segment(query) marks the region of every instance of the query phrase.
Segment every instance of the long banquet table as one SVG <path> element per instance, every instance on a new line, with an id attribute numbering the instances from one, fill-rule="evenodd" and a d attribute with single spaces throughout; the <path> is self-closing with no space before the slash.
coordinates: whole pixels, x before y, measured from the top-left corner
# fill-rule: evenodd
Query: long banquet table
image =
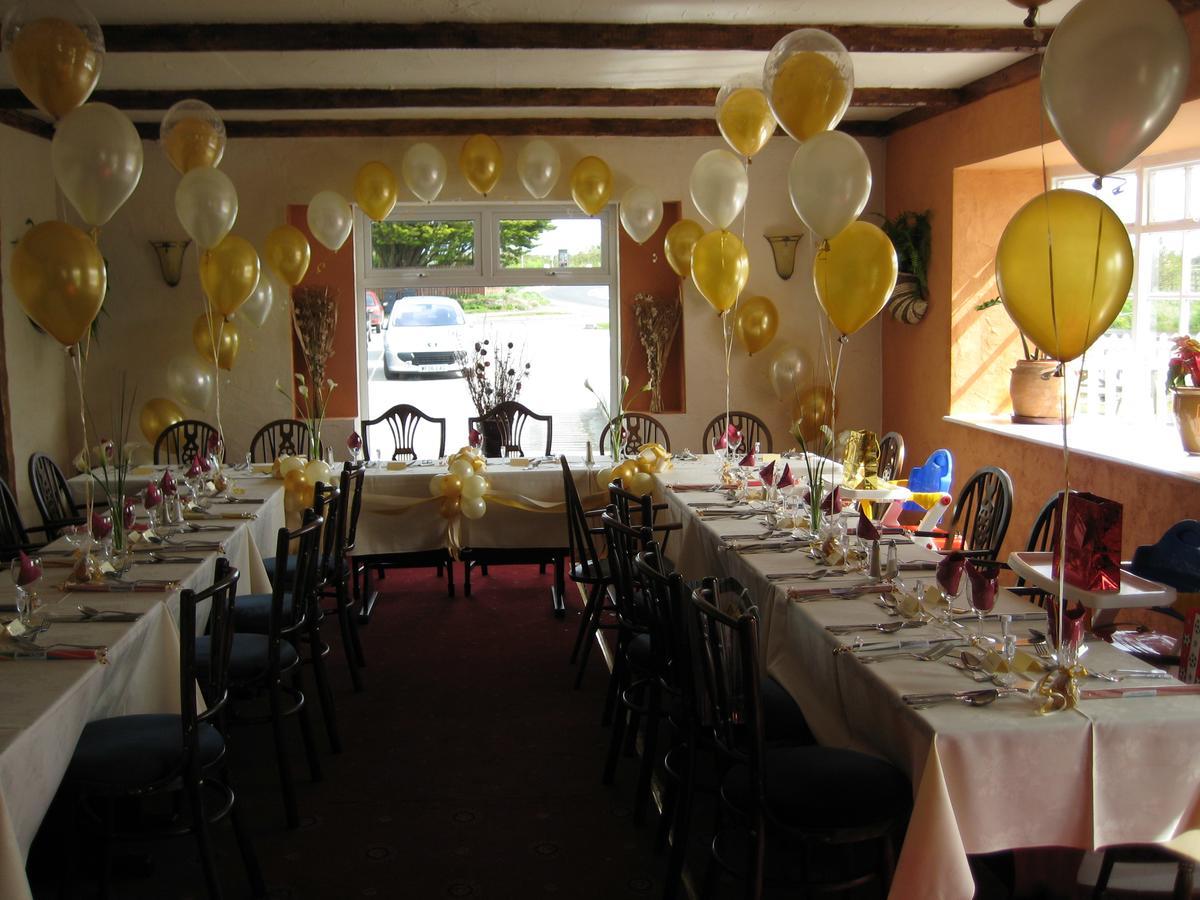
<path id="1" fill-rule="evenodd" d="M 25 875 L 25 857 L 66 770 L 83 726 L 91 720 L 117 715 L 179 711 L 178 675 L 179 655 L 177 622 L 180 590 L 207 588 L 214 579 L 216 558 L 224 556 L 241 571 L 239 593 L 269 590 L 262 557 L 274 553 L 276 535 L 284 520 L 282 482 L 242 476 L 233 482 L 239 496 L 264 503 L 223 506 L 221 511 L 254 512 L 257 518 L 223 521 L 230 531 L 196 533 L 194 540 L 220 541 L 222 551 L 204 551 L 164 545 L 165 553 L 203 558 L 195 563 L 140 565 L 131 570 L 131 577 L 178 581 L 178 590 L 149 593 L 65 593 L 54 586 L 63 584 L 68 569 L 48 566 L 38 587 L 42 615 L 65 618 L 77 614 L 76 605 L 81 604 L 142 614 L 133 622 L 55 622 L 39 641 L 107 645 L 107 664 L 86 660 L 4 660 L 0 688 L 0 897 L 10 900 L 32 897 Z M 0 603 L 11 604 L 14 590 L 10 582 L 0 586 Z M 47 549 L 66 549 L 61 540 Z M 46 555 L 44 561 L 63 558 Z"/>
<path id="2" fill-rule="evenodd" d="M 815 582 L 772 583 L 768 574 L 809 570 L 817 565 L 802 552 L 742 554 L 722 547 L 722 535 L 761 533 L 761 521 L 703 517 L 688 504 L 713 501 L 714 493 L 669 489 L 672 484 L 692 485 L 715 481 L 716 464 L 709 458 L 677 466 L 659 476 L 674 517 L 684 524 L 671 554 L 685 578 L 716 574 L 734 576 L 756 596 L 761 616 L 761 650 L 769 672 L 796 699 L 822 744 L 854 748 L 889 759 L 910 777 L 914 792 L 914 808 L 890 893 L 895 897 L 970 898 L 975 891 L 967 855 L 1035 846 L 1062 846 L 1090 849 L 1116 844 L 1166 841 L 1200 827 L 1200 695 L 1084 700 L 1078 709 L 1039 717 L 1028 697 L 1011 695 L 981 709 L 955 703 L 922 709 L 908 707 L 902 694 L 978 687 L 946 664 L 908 658 L 865 664 L 856 652 L 833 652 L 856 636 L 831 634 L 825 626 L 887 621 L 873 594 L 856 598 L 788 599 L 787 587 L 810 588 Z M 1093 642 L 1083 661 L 1095 671 L 1140 667 L 1140 663 L 1102 642 Z M 945 637 L 944 625 L 905 630 L 894 636 L 859 634 L 865 641 Z M 1034 607 L 1004 591 L 994 612 L 1029 613 Z M 931 558 L 933 554 L 909 543 L 900 547 L 901 564 Z M 863 575 L 822 579 L 821 586 L 862 583 Z M 1132 687 L 1132 681 L 1114 685 L 1088 678 L 1083 688 Z M 903 580 L 933 579 L 933 572 L 901 572 Z M 1136 682 L 1137 688 L 1179 683 L 1173 681 Z M 1031 622 L 1015 622 L 1014 633 L 1024 634 Z"/>

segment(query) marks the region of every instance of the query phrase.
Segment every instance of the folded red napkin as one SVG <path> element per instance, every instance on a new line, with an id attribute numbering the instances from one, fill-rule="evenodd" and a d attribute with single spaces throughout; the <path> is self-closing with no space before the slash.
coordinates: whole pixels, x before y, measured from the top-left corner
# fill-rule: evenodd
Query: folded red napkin
<path id="1" fill-rule="evenodd" d="M 880 539 L 880 533 L 878 529 L 864 510 L 861 503 L 858 510 L 860 514 L 857 527 L 857 534 L 862 540 L 876 541 Z"/>

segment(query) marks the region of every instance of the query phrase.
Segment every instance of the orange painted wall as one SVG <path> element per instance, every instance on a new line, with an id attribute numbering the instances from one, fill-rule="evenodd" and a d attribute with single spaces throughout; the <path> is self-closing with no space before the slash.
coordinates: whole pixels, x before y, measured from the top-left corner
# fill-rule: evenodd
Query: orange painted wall
<path id="1" fill-rule="evenodd" d="M 1019 203 L 1019 193 L 1029 190 L 1028 173 L 978 174 L 960 169 L 1056 139 L 1055 132 L 1043 119 L 1039 84 L 1035 79 L 892 134 L 887 146 L 886 207 L 890 217 L 906 209 L 932 210 L 933 245 L 930 272 L 930 308 L 924 320 L 914 327 L 883 317 L 883 429 L 899 431 L 905 438 L 910 464 L 918 464 L 937 447 L 947 447 L 955 454 L 956 486 L 975 469 L 988 464 L 1001 465 L 1013 475 L 1016 489 L 1015 509 L 1008 542 L 1009 550 L 1023 544 L 1038 508 L 1062 483 L 1062 452 L 942 421 L 954 409 L 984 413 L 997 384 L 1007 378 L 1008 361 L 1018 354 L 1009 327 L 1000 322 L 977 324 L 980 317 L 1004 317 L 1002 311 L 974 312 L 973 307 L 988 289 L 987 242 L 998 235 Z M 1075 455 L 1071 460 L 1072 484 L 1125 503 L 1125 552 L 1155 539 L 1175 520 L 1200 516 L 1200 484 Z M 1186 99 L 1200 98 L 1200 12 L 1184 16 L 1192 45 L 1192 71 Z M 972 190 L 956 195 L 956 176 L 960 187 L 972 188 L 971 179 L 997 179 L 991 190 Z M 983 385 L 968 387 L 968 371 L 989 370 Z"/>
<path id="2" fill-rule="evenodd" d="M 357 306 L 359 302 L 355 287 L 355 243 L 353 232 L 336 254 L 314 239 L 307 227 L 307 206 L 294 204 L 288 206 L 287 221 L 302 231 L 308 239 L 311 250 L 310 267 L 300 285 L 332 287 L 338 306 L 338 320 L 334 342 L 334 354 L 327 365 L 327 375 L 337 383 L 327 413 L 327 418 L 354 418 L 358 416 Z M 293 332 L 293 371 L 307 374 L 300 346 Z"/>

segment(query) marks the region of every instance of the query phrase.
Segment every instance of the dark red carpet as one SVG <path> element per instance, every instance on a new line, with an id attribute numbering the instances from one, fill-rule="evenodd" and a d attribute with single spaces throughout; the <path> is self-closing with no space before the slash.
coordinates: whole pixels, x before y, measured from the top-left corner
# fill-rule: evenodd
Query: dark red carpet
<path id="1" fill-rule="evenodd" d="M 329 898 L 567 898 L 579 900 L 658 896 L 663 860 L 652 853 L 654 819 L 639 829 L 629 819 L 635 764 L 625 761 L 612 788 L 599 784 L 608 733 L 599 723 L 607 672 L 597 652 L 582 691 L 573 691 L 567 659 L 578 622 L 578 602 L 563 621 L 551 615 L 548 576 L 539 576 L 536 567 L 492 567 L 490 578 L 476 577 L 474 597 L 446 598 L 444 582 L 425 570 L 392 571 L 380 585 L 384 592 L 371 622 L 362 632 L 368 663 L 366 692 L 353 694 L 342 658 L 335 622 L 327 622 L 344 753 L 329 755 L 318 723 L 326 780 L 309 784 L 297 731 L 294 758 L 303 826 L 294 832 L 285 828 L 268 728 L 245 729 L 234 733 L 233 772 L 273 899 L 286 900 Z M 202 898 L 205 894 L 191 838 L 132 848 L 150 857 L 150 871 L 124 871 L 113 886 L 113 896 L 123 898 Z M 38 897 L 57 897 L 55 854 L 64 850 L 51 815 L 29 863 Z M 230 829 L 223 825 L 216 832 L 227 897 L 250 895 Z M 94 897 L 95 885 L 85 877 L 89 862 L 81 862 L 82 874 L 70 896 Z M 136 856 L 121 868 L 142 869 Z"/>

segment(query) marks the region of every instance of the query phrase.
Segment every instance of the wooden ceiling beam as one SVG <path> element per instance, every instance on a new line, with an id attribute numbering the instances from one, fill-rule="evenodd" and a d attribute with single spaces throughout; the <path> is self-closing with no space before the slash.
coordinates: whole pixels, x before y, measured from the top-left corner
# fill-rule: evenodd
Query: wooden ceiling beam
<path id="1" fill-rule="evenodd" d="M 974 27 L 848 24 L 763 24 L 523 22 L 474 23 L 460 22 L 267 22 L 259 23 L 218 23 L 108 24 L 103 26 L 107 53 L 178 52 L 288 52 L 307 51 L 500 49 L 657 50 L 770 50 L 781 37 L 800 28 L 817 28 L 835 35 L 853 53 L 913 53 L 1033 51 L 1044 45 L 1053 29 L 1034 30 L 1021 27 Z"/>
<path id="2" fill-rule="evenodd" d="M 480 132 L 500 136 L 720 137 L 716 124 L 712 119 L 678 118 L 674 119 L 638 118 L 563 118 L 376 119 L 309 119 L 252 121 L 236 120 L 226 122 L 227 135 L 232 138 L 365 137 L 427 137 L 468 135 Z M 890 129 L 887 122 L 853 121 L 842 123 L 839 129 L 849 134 L 865 137 L 885 137 Z M 159 123 L 135 123 L 142 139 L 158 139 Z M 777 129 L 776 136 L 784 136 Z"/>
<path id="3" fill-rule="evenodd" d="M 954 108 L 980 99 L 998 91 L 1006 89 L 1040 77 L 1042 57 L 1038 54 L 1021 60 L 996 72 L 969 83 L 960 89 L 961 102 L 948 108 L 915 108 L 889 120 L 893 132 L 949 111 Z"/>
<path id="4" fill-rule="evenodd" d="M 632 108 L 705 107 L 714 105 L 717 88 L 623 89 L 597 88 L 544 89 L 540 88 L 354 89 L 269 88 L 265 89 L 135 90 L 96 90 L 90 100 L 110 104 L 124 110 L 165 110 L 185 97 L 204 100 L 220 111 L 238 110 L 364 109 L 565 107 Z M 859 107 L 905 108 L 945 108 L 961 102 L 958 90 L 903 88 L 856 88 L 851 105 Z M 0 90 L 0 109 L 31 110 L 33 105 L 18 90 Z"/>

